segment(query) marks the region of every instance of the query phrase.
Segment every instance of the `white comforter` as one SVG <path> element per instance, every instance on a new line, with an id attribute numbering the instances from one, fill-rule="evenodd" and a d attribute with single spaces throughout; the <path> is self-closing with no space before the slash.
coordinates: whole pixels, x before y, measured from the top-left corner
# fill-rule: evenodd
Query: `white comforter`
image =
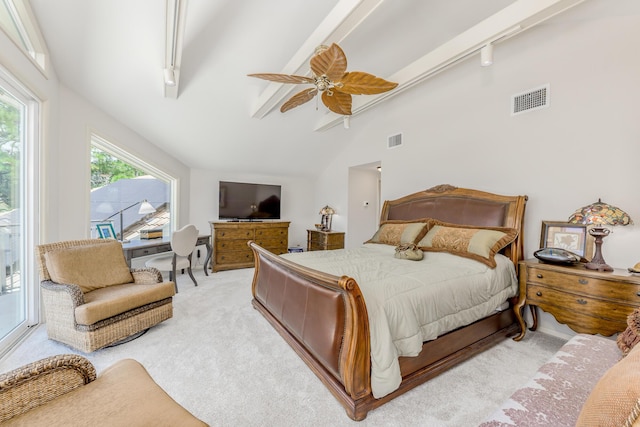
<path id="1" fill-rule="evenodd" d="M 504 256 L 496 255 L 497 266 L 494 270 L 479 262 L 446 253 L 425 252 L 423 261 L 402 260 L 394 258 L 395 247 L 389 245 L 367 244 L 360 248 L 286 254 L 282 256 L 302 265 L 339 276 L 348 275 L 356 280 L 363 294 L 366 303 L 370 325 L 372 374 L 371 378 L 372 394 L 378 399 L 397 389 L 401 382 L 398 356 L 417 356 L 421 350 L 423 342 L 487 316 L 500 307 L 507 299 L 517 294 L 517 281 L 513 264 Z"/>

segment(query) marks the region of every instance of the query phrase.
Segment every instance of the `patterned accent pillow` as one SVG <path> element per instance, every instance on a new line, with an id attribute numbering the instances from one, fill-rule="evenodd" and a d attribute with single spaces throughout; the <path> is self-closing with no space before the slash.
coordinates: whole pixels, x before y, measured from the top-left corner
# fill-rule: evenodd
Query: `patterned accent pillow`
<path id="1" fill-rule="evenodd" d="M 625 357 L 610 368 L 601 378 L 592 390 L 582 408 L 576 424 L 577 427 L 598 426 L 633 426 L 640 418 L 640 347 L 635 347 Z"/>
<path id="2" fill-rule="evenodd" d="M 518 234 L 517 230 L 504 227 L 480 227 L 451 224 L 436 222 L 416 245 L 424 251 L 445 252 L 479 261 L 492 268 L 496 267 L 495 254 L 515 240 Z"/>
<path id="3" fill-rule="evenodd" d="M 371 239 L 364 243 L 375 243 L 393 245 L 395 246 L 409 244 L 414 244 L 424 237 L 428 230 L 432 220 L 430 219 L 423 219 L 413 221 L 391 220 L 382 222 L 379 228 Z"/>

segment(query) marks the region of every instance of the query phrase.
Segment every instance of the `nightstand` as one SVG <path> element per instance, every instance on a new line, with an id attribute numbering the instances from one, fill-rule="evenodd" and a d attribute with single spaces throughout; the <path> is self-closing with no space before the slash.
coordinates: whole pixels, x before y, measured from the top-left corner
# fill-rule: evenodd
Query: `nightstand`
<path id="1" fill-rule="evenodd" d="M 307 229 L 307 251 L 326 250 L 340 249 L 344 248 L 344 232 L 326 231 L 322 231 Z"/>
<path id="2" fill-rule="evenodd" d="M 530 306 L 533 320 L 532 330 L 537 329 L 537 307 L 553 315 L 558 322 L 565 324 L 578 333 L 597 334 L 609 336 L 625 330 L 627 317 L 635 308 L 640 307 L 640 278 L 622 269 L 616 269 L 612 272 L 603 272 L 585 269 L 583 265 L 567 266 L 542 263 L 534 259 L 519 262 L 519 300 L 515 307 L 516 316 L 521 327 L 521 334 L 514 339 L 518 341 L 524 337 L 527 328 L 521 313 L 525 304 Z"/>

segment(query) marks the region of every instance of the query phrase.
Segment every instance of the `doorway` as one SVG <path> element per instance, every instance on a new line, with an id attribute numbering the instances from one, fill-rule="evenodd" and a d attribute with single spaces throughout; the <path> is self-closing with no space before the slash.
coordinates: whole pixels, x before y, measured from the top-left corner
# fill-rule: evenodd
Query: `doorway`
<path id="1" fill-rule="evenodd" d="M 381 162 L 372 163 L 349 167 L 348 201 L 348 220 L 345 247 L 350 248 L 359 247 L 364 242 L 371 238 L 377 229 L 381 207 Z"/>

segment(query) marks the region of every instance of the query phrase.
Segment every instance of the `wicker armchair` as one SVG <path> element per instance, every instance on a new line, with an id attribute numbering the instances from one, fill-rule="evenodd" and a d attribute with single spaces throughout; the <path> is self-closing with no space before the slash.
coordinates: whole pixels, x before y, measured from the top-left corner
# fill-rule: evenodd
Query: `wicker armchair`
<path id="1" fill-rule="evenodd" d="M 55 426 L 86 425 L 131 426 L 207 426 L 175 401 L 155 382 L 141 364 L 131 359 L 121 360 L 103 371 L 99 377 L 90 361 L 80 355 L 64 354 L 40 360 L 0 375 L 0 425 Z"/>
<path id="2" fill-rule="evenodd" d="M 48 337 L 81 351 L 87 353 L 115 343 L 139 333 L 173 316 L 172 298 L 176 289 L 172 282 L 163 282 L 160 272 L 155 269 L 129 269 L 122 253 L 121 244 L 115 240 L 89 239 L 38 245 L 37 252 L 40 268 L 42 299 L 45 313 Z M 131 283 L 121 277 L 113 278 L 114 272 L 123 273 Z M 85 277 L 101 283 L 87 285 Z"/>

